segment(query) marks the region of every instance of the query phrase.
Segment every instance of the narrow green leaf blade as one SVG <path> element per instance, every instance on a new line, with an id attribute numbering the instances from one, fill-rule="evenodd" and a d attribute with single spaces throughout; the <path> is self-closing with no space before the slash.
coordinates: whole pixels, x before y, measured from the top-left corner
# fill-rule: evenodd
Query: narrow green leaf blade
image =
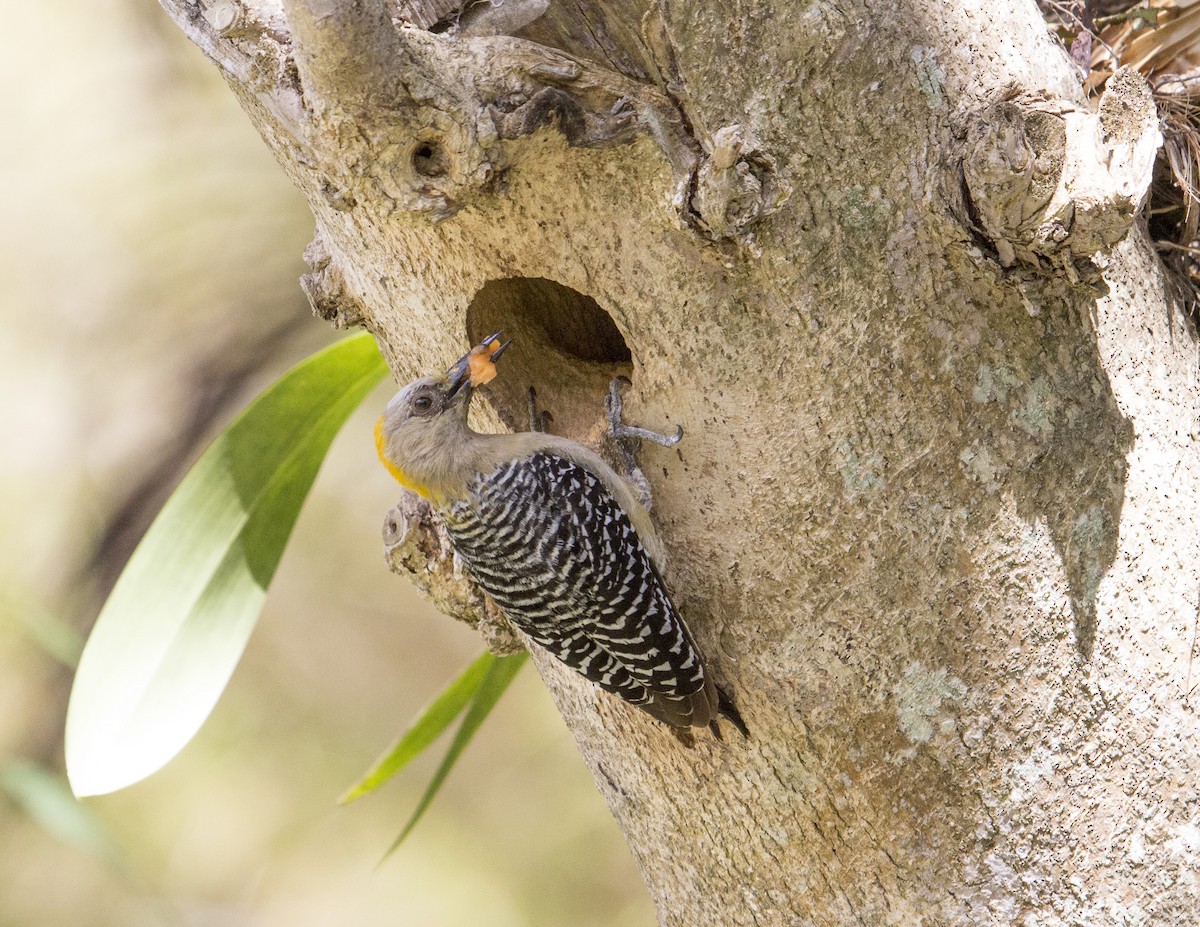
<path id="1" fill-rule="evenodd" d="M 72 668 L 76 667 L 83 647 L 83 638 L 70 624 L 44 606 L 37 598 L 20 588 L 0 592 L 0 625 L 11 624 L 22 635 L 46 654 L 64 665 Z"/>
<path id="2" fill-rule="evenodd" d="M 339 802 L 344 804 L 373 791 L 398 772 L 431 745 L 453 722 L 462 712 L 475 695 L 496 658 L 486 651 L 475 660 L 428 705 L 422 711 L 409 727 L 377 761 L 360 780 L 344 793 Z"/>
<path id="3" fill-rule="evenodd" d="M 79 803 L 71 793 L 61 776 L 31 761 L 14 759 L 0 764 L 0 787 L 35 821 L 47 832 L 56 838 L 115 865 L 122 864 L 121 853 L 111 837 L 85 806 Z"/>
<path id="4" fill-rule="evenodd" d="M 529 658 L 526 651 L 495 659 L 488 669 L 446 754 L 401 833 L 385 854 L 385 858 L 397 849 L 411 832 L 430 805 L 465 748 L 494 707 L 517 673 Z"/>
<path id="5" fill-rule="evenodd" d="M 365 333 L 347 338 L 303 361 L 269 387 L 212 444 L 173 493 L 132 556 L 100 614 L 82 655 L 69 703 L 66 731 L 67 776 L 76 795 L 104 794 L 134 783 L 160 768 L 190 740 L 215 705 L 243 651 L 288 538 L 323 459 L 340 426 L 387 370 L 372 338 Z"/>

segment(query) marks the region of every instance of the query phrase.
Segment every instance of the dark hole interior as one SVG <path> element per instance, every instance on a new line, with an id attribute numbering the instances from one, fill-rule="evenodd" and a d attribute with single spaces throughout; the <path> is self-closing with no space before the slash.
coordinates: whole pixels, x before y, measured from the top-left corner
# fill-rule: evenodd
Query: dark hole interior
<path id="1" fill-rule="evenodd" d="M 412 163 L 415 171 L 419 174 L 431 177 L 445 175 L 447 168 L 446 156 L 441 146 L 431 141 L 422 141 L 414 149 L 412 155 Z"/>
<path id="2" fill-rule="evenodd" d="M 536 389 L 538 408 L 552 414 L 549 432 L 587 441 L 595 441 L 604 427 L 604 398 L 613 376 L 632 374 L 632 354 L 615 322 L 592 297 L 546 278 L 507 278 L 488 282 L 473 298 L 466 315 L 468 338 L 473 345 L 499 329 L 514 341 L 499 365 L 497 378 L 483 391 L 508 426 L 521 432 L 530 428 L 528 393 L 530 385 Z"/>

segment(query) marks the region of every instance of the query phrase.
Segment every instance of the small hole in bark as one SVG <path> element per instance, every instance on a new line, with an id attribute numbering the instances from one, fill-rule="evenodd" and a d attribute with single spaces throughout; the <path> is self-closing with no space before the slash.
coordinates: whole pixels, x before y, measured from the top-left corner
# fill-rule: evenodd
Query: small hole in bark
<path id="1" fill-rule="evenodd" d="M 427 140 L 419 143 L 414 149 L 412 155 L 412 162 L 414 170 L 420 175 L 430 177 L 437 177 L 445 175 L 448 169 L 448 159 L 444 150 L 437 142 Z"/>
<path id="2" fill-rule="evenodd" d="M 507 278 L 488 282 L 473 298 L 466 315 L 468 340 L 473 344 L 500 328 L 513 343 L 499 365 L 499 376 L 483 391 L 507 425 L 518 431 L 530 430 L 528 387 L 536 389 L 538 411 L 549 411 L 553 417 L 549 431 L 581 440 L 594 440 L 605 424 L 604 399 L 612 377 L 632 375 L 632 355 L 614 319 L 590 296 L 546 278 Z"/>

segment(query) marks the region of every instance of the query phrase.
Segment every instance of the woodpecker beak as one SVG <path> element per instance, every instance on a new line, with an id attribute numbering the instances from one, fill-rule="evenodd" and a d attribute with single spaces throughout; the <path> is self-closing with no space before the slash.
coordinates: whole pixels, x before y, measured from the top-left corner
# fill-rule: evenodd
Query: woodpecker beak
<path id="1" fill-rule="evenodd" d="M 501 330 L 485 339 L 450 367 L 447 372 L 449 387 L 447 395 L 450 399 L 460 395 L 465 400 L 469 397 L 474 388 L 490 382 L 496 375 L 495 363 L 511 343 L 511 340 L 500 343 Z"/>

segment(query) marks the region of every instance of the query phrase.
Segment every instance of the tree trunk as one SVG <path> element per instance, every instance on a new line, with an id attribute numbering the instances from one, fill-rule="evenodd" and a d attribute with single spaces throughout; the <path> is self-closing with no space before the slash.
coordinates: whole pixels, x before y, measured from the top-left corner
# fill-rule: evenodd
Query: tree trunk
<path id="1" fill-rule="evenodd" d="M 1196 336 L 1138 222 L 1159 137 L 1153 105 L 1140 77 L 1118 74 L 1095 114 L 1082 96 L 1081 76 L 1028 1 L 495 0 L 460 8 L 456 0 L 163 0 L 175 19 L 214 60 L 317 216 L 306 287 L 319 315 L 375 333 L 399 381 L 444 368 L 471 342 L 502 326 L 516 340 L 479 420 L 524 429 L 527 386 L 535 385 L 558 433 L 597 443 L 605 384 L 615 372 L 630 375 L 629 418 L 660 429 L 685 425 L 680 447 L 643 449 L 677 602 L 752 731 L 684 747 L 660 725 L 535 653 L 536 662 L 634 853 L 665 925 L 1016 924 L 1194 924 L 1200 905 L 1200 802 L 1194 667 L 1199 581 Z M 480 611 L 448 568 L 423 578 L 453 611 Z"/>

